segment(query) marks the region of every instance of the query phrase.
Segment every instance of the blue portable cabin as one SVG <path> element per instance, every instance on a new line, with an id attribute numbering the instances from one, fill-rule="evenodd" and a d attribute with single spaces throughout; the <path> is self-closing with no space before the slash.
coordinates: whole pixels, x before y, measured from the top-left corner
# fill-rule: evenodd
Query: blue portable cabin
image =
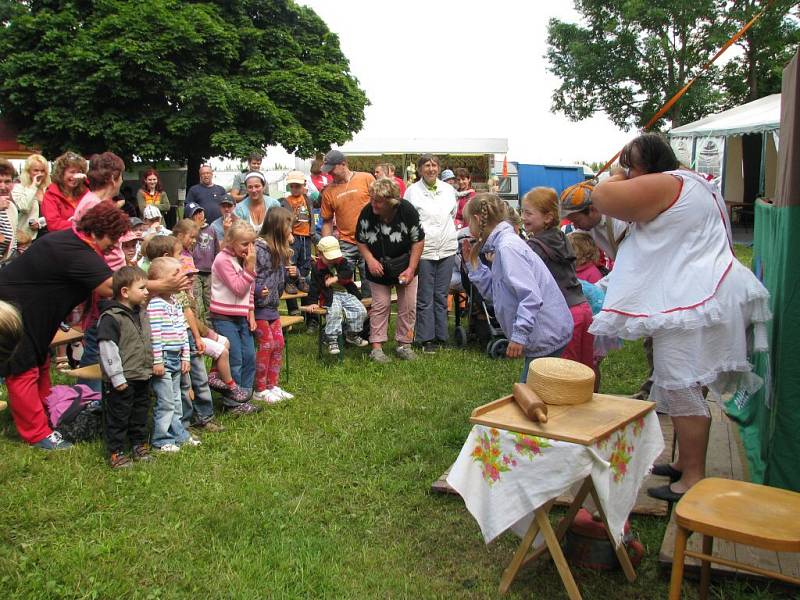
<path id="1" fill-rule="evenodd" d="M 574 165 L 567 166 L 553 165 L 539 165 L 518 163 L 517 167 L 519 182 L 519 190 L 520 200 L 531 188 L 542 186 L 554 188 L 559 195 L 566 188 L 585 179 L 583 167 Z"/>

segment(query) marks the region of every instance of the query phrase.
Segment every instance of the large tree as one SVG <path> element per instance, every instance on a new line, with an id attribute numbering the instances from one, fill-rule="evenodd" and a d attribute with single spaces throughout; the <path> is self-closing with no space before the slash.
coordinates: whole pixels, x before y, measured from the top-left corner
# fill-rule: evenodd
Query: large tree
<path id="1" fill-rule="evenodd" d="M 576 0 L 575 4 L 584 24 L 567 23 L 554 19 L 549 23 L 547 56 L 550 71 L 560 78 L 561 84 L 553 94 L 553 108 L 574 120 L 584 119 L 601 110 L 606 112 L 615 124 L 625 129 L 643 126 L 667 100 L 693 77 L 720 46 L 764 4 L 764 0 L 735 0 Z M 712 67 L 669 112 L 657 126 L 663 126 L 666 119 L 674 127 L 736 103 L 739 99 L 721 85 L 726 79 L 730 87 L 737 79 L 732 65 L 725 80 L 718 67 Z M 745 62 L 745 67 L 759 79 L 782 63 L 780 52 L 751 53 L 752 64 Z M 784 18 L 787 1 L 779 0 L 769 14 L 792 31 L 797 31 L 796 21 Z M 770 94 L 774 86 L 756 84 L 756 88 Z"/>
<path id="2" fill-rule="evenodd" d="M 191 175 L 200 160 L 212 156 L 242 156 L 254 149 L 277 143 L 305 157 L 349 138 L 362 127 L 367 97 L 351 74 L 336 37 L 312 10 L 295 4 L 290 0 L 224 0 L 191 2 L 178 0 L 29 0 L 20 12 L 9 11 L 0 40 L 0 114 L 19 129 L 22 142 L 40 147 L 51 157 L 68 148 L 86 153 L 109 149 L 127 158 L 188 160 Z"/>

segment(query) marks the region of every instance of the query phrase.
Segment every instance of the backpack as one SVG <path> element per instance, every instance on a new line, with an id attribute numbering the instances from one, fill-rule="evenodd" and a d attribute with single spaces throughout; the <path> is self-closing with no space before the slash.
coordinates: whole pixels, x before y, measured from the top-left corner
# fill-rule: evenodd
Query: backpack
<path id="1" fill-rule="evenodd" d="M 65 439 L 71 442 L 89 441 L 98 437 L 102 434 L 103 428 L 102 411 L 100 402 L 101 394 L 82 384 L 72 386 L 64 385 L 54 385 L 45 401 L 51 427 L 60 432 Z"/>

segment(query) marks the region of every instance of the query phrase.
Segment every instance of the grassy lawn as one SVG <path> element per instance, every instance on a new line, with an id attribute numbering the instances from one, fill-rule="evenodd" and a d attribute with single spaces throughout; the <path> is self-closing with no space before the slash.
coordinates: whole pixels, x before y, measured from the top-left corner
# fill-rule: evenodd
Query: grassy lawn
<path id="1" fill-rule="evenodd" d="M 519 373 L 521 361 L 491 360 L 477 349 L 450 349 L 411 363 L 372 364 L 363 351 L 349 350 L 342 366 L 328 359 L 317 362 L 315 338 L 300 330 L 290 334 L 291 380 L 284 386 L 298 397 L 248 418 L 221 417 L 227 431 L 203 436 L 203 445 L 123 472 L 112 472 L 105 464 L 99 443 L 84 444 L 64 453 L 45 453 L 20 444 L 7 410 L 0 414 L 0 598 L 408 598 L 496 598 L 498 581 L 518 541 L 508 533 L 487 547 L 461 499 L 430 494 L 430 485 L 453 462 L 469 430 L 468 415 L 474 407 L 508 392 Z M 629 585 L 622 574 L 575 570 L 584 598 L 665 598 L 668 578 L 658 571 L 657 556 L 667 519 L 636 517 L 631 521 L 647 550 L 635 583 Z M 626 394 L 635 392 L 647 369 L 640 343 L 630 343 L 603 363 L 603 392 Z M 525 569 L 511 588 L 509 598 L 565 598 L 555 567 L 544 561 Z M 734 581 L 711 589 L 717 598 L 774 598 L 765 586 L 757 589 Z M 687 597 L 696 597 L 694 584 L 686 584 Z"/>

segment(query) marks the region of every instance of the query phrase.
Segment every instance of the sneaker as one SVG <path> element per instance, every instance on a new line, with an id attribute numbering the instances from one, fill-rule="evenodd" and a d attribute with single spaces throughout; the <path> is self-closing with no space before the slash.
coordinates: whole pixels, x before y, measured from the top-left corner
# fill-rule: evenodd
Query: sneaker
<path id="1" fill-rule="evenodd" d="M 361 337 L 360 335 L 353 333 L 348 333 L 345 337 L 346 342 L 357 347 L 363 347 L 367 346 L 369 342 Z"/>
<path id="2" fill-rule="evenodd" d="M 293 283 L 287 283 L 284 292 L 289 295 L 294 295 L 298 294 L 298 290 L 297 286 Z"/>
<path id="3" fill-rule="evenodd" d="M 134 460 L 139 461 L 149 461 L 153 458 L 150 452 L 150 446 L 146 443 L 141 444 L 137 444 L 132 447 L 132 456 Z"/>
<path id="4" fill-rule="evenodd" d="M 225 427 L 219 423 L 212 417 L 206 420 L 196 422 L 192 424 L 192 428 L 206 432 L 213 433 L 225 431 Z"/>
<path id="5" fill-rule="evenodd" d="M 306 329 L 307 333 L 314 334 L 318 334 L 319 330 L 319 322 L 317 321 L 309 321 L 306 326 Z"/>
<path id="6" fill-rule="evenodd" d="M 425 354 L 435 354 L 438 348 L 438 346 L 434 341 L 431 341 L 423 343 L 422 348 L 422 352 Z"/>
<path id="7" fill-rule="evenodd" d="M 274 386 L 271 391 L 275 394 L 281 397 L 281 399 L 290 400 L 294 398 L 295 396 L 289 392 L 284 390 L 278 386 Z"/>
<path id="8" fill-rule="evenodd" d="M 339 346 L 337 341 L 331 341 L 328 345 L 328 350 L 329 354 L 334 355 L 338 355 L 340 352 Z"/>
<path id="9" fill-rule="evenodd" d="M 232 388 L 226 388 L 225 395 L 238 403 L 246 402 L 250 398 L 251 394 L 246 390 L 235 384 Z"/>
<path id="10" fill-rule="evenodd" d="M 391 359 L 385 354 L 381 348 L 374 348 L 369 352 L 370 359 L 376 362 L 381 363 L 388 363 Z"/>
<path id="11" fill-rule="evenodd" d="M 176 444 L 168 443 L 163 446 L 156 448 L 159 452 L 166 453 L 175 453 L 180 451 L 180 447 Z"/>
<path id="12" fill-rule="evenodd" d="M 233 407 L 225 407 L 226 410 L 232 414 L 237 415 L 248 415 L 257 413 L 261 411 L 261 407 L 254 405 L 248 401 Z"/>
<path id="13" fill-rule="evenodd" d="M 291 316 L 301 316 L 302 314 L 302 312 L 298 309 L 295 309 L 288 311 L 288 315 Z"/>
<path id="14" fill-rule="evenodd" d="M 268 400 L 270 391 L 267 389 L 260 391 L 255 391 L 252 396 L 252 400 L 261 401 L 265 402 Z"/>
<path id="15" fill-rule="evenodd" d="M 213 371 L 208 374 L 208 384 L 210 388 L 217 391 L 224 392 L 229 390 L 229 386 L 221 379 L 217 371 Z"/>
<path id="16" fill-rule="evenodd" d="M 412 349 L 411 346 L 406 344 L 407 345 L 401 345 L 396 348 L 396 353 L 401 359 L 406 360 L 412 360 L 416 359 L 416 355 Z"/>
<path id="17" fill-rule="evenodd" d="M 297 286 L 298 290 L 302 292 L 307 293 L 309 292 L 309 284 L 305 278 L 301 277 L 299 277 L 297 282 Z"/>
<path id="18" fill-rule="evenodd" d="M 202 444 L 201 440 L 191 435 L 190 434 L 189 438 L 182 442 L 181 443 L 180 445 L 194 446 L 198 446 Z"/>
<path id="19" fill-rule="evenodd" d="M 48 450 L 63 450 L 71 448 L 73 444 L 65 440 L 58 431 L 53 431 L 50 435 L 43 439 L 33 445 L 41 449 Z"/>
<path id="20" fill-rule="evenodd" d="M 123 452 L 116 452 L 111 454 L 109 461 L 110 466 L 114 469 L 123 468 L 130 468 L 133 464 L 132 460 Z"/>

